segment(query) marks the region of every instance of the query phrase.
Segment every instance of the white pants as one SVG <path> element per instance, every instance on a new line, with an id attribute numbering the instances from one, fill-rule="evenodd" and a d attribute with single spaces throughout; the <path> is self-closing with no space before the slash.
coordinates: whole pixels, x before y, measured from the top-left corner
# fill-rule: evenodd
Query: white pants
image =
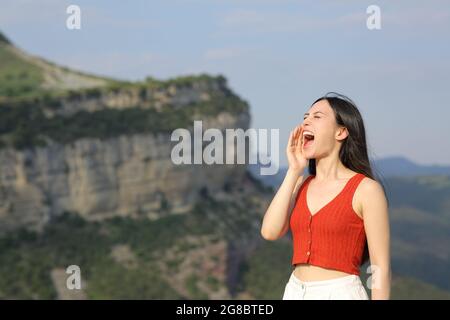
<path id="1" fill-rule="evenodd" d="M 293 271 L 287 284 L 284 291 L 283 300 L 369 300 L 368 295 L 360 279 L 357 275 L 350 275 L 330 280 L 314 281 L 303 281 L 295 276 Z"/>

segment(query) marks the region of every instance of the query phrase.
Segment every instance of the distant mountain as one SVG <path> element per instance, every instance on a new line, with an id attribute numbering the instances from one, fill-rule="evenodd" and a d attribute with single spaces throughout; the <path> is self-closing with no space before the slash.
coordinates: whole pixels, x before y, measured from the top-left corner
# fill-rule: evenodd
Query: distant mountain
<path id="1" fill-rule="evenodd" d="M 450 175 L 450 166 L 436 165 L 420 165 L 415 163 L 404 157 L 388 157 L 380 159 L 374 161 L 374 165 L 377 170 L 381 172 L 383 176 L 407 176 L 430 175 Z"/>
<path id="2" fill-rule="evenodd" d="M 393 177 L 397 176 L 402 177 L 429 176 L 430 175 L 450 175 L 450 166 L 434 165 L 419 165 L 404 157 L 387 157 L 374 160 L 371 160 L 373 170 L 375 175 L 382 178 Z M 250 173 L 255 177 L 259 179 L 266 185 L 277 188 L 281 183 L 287 171 L 287 167 L 281 167 L 276 175 L 268 176 L 260 176 L 260 164 L 253 164 L 248 166 Z M 307 174 L 307 170 L 305 170 L 305 174 Z"/>

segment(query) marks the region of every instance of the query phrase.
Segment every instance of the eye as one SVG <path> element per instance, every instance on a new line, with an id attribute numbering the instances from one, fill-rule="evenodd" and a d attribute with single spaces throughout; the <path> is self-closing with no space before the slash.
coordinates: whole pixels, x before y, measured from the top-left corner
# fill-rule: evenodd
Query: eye
<path id="1" fill-rule="evenodd" d="M 319 118 L 320 120 L 320 117 L 319 116 L 315 116 L 315 118 Z"/>

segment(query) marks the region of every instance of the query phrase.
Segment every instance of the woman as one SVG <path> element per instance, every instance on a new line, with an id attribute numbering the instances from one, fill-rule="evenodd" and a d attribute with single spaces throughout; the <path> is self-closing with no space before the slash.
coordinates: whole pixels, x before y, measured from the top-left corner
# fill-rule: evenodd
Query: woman
<path id="1" fill-rule="evenodd" d="M 382 185 L 374 179 L 368 157 L 363 120 L 355 104 L 347 97 L 332 92 L 315 101 L 304 117 L 303 123 L 295 128 L 290 135 L 287 148 L 288 170 L 282 183 L 266 212 L 262 223 L 261 234 L 267 240 L 276 240 L 284 236 L 290 228 L 293 238 L 293 253 L 292 264 L 294 268 L 285 288 L 283 299 L 360 299 L 367 300 L 368 296 L 359 277 L 360 266 L 370 257 L 371 291 L 372 299 L 389 299 L 391 278 L 390 261 L 390 238 L 387 200 Z M 305 180 L 303 174 L 307 166 L 310 174 Z"/>

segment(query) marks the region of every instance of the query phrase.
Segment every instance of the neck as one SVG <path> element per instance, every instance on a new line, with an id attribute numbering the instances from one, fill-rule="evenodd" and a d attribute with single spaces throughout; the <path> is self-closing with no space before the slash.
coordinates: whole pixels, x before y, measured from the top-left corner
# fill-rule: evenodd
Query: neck
<path id="1" fill-rule="evenodd" d="M 330 181 L 335 180 L 344 179 L 349 175 L 349 170 L 343 165 L 338 156 L 333 154 L 323 158 L 316 159 L 316 172 L 315 179 L 318 181 Z"/>

